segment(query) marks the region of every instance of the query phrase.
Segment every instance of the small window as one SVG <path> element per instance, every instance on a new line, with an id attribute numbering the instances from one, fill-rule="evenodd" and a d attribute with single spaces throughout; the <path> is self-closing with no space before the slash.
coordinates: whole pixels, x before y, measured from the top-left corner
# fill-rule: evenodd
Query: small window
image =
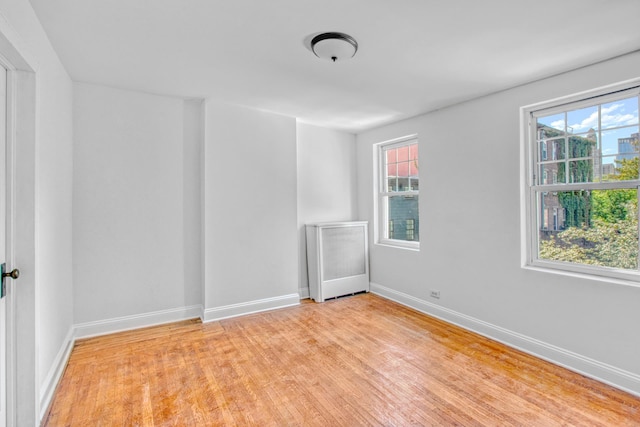
<path id="1" fill-rule="evenodd" d="M 638 223 L 639 156 L 640 152 L 638 111 L 639 107 L 640 81 L 634 85 L 607 90 L 523 108 L 523 123 L 525 127 L 527 160 L 525 164 L 527 225 L 526 263 L 533 266 L 640 281 Z"/>
<path id="2" fill-rule="evenodd" d="M 380 144 L 376 147 L 379 163 L 377 186 L 378 200 L 378 242 L 393 245 L 412 248 L 419 248 L 419 190 L 420 186 L 419 177 L 418 139 L 413 136 Z"/>

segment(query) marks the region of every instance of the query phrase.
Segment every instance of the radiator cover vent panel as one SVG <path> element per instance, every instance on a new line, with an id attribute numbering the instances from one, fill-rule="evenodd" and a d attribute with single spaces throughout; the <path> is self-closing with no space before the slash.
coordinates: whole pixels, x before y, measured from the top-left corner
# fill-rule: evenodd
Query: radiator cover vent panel
<path id="1" fill-rule="evenodd" d="M 364 246 L 365 238 L 365 231 L 364 227 L 336 227 L 321 229 L 322 237 L 322 258 L 323 276 L 324 280 L 332 280 L 345 277 L 366 274 L 366 263 Z"/>

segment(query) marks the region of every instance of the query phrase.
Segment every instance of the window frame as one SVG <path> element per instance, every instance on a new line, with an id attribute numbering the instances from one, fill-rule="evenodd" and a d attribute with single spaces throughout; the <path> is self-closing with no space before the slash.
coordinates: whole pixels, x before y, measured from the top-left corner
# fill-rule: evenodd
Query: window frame
<path id="1" fill-rule="evenodd" d="M 541 221 L 537 197 L 543 190 L 552 191 L 593 190 L 620 189 L 638 189 L 638 209 L 640 217 L 640 179 L 625 181 L 605 181 L 595 182 L 536 184 L 539 152 L 536 123 L 536 118 L 595 105 L 600 105 L 637 95 L 640 101 L 640 77 L 622 82 L 526 106 L 520 108 L 521 117 L 521 234 L 522 248 L 521 255 L 522 267 L 555 273 L 576 275 L 583 277 L 628 283 L 638 287 L 640 280 L 640 259 L 638 270 L 631 270 L 558 261 L 539 259 L 539 225 Z M 640 226 L 638 231 L 640 236 Z"/>
<path id="2" fill-rule="evenodd" d="M 375 160 L 375 174 L 374 199 L 376 204 L 375 211 L 375 244 L 413 250 L 419 250 L 420 246 L 420 241 L 415 241 L 395 239 L 387 237 L 390 229 L 388 210 L 388 201 L 391 196 L 417 196 L 419 206 L 419 190 L 409 190 L 400 192 L 386 191 L 388 187 L 385 181 L 385 152 L 390 148 L 397 148 L 417 144 L 419 148 L 419 140 L 417 134 L 412 134 L 378 143 L 374 145 Z M 420 210 L 418 207 L 418 217 Z M 418 178 L 420 174 L 418 170 Z"/>

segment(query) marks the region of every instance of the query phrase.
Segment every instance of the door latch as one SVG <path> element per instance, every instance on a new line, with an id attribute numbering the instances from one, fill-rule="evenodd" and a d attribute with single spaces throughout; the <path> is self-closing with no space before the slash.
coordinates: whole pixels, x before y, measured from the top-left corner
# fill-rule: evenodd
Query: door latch
<path id="1" fill-rule="evenodd" d="M 6 285 L 5 278 L 7 278 L 18 279 L 20 275 L 20 271 L 18 269 L 14 269 L 10 272 L 5 272 L 6 264 L 7 263 L 2 263 L 0 266 L 1 279 L 0 294 L 0 298 L 4 297 L 6 294 Z"/>

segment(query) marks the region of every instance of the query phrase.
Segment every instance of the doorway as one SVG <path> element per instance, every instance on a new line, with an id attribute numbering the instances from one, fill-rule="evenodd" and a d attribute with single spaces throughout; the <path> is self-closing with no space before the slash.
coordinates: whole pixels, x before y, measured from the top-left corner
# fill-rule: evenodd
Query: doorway
<path id="1" fill-rule="evenodd" d="M 0 66 L 0 264 L 6 266 L 11 257 L 11 245 L 7 238 L 10 236 L 10 226 L 7 222 L 7 183 L 8 179 L 7 156 L 7 127 L 7 70 Z M 0 293 L 0 427 L 6 427 L 7 423 L 7 371 L 7 324 L 11 322 L 7 317 L 7 301 L 5 281 L 10 279 L 2 277 Z M 0 271 L 4 273 L 5 267 Z"/>
<path id="2" fill-rule="evenodd" d="M 0 244 L 5 252 L 6 264 L 11 270 L 19 265 L 21 272 L 19 281 L 7 280 L 7 294 L 0 303 L 5 316 L 0 313 L 0 333 L 4 332 L 0 354 L 4 354 L 4 361 L 0 365 L 0 391 L 5 390 L 0 397 L 0 425 L 38 425 L 36 345 L 36 125 L 36 75 L 31 58 L 24 49 L 24 44 L 14 30 L 0 17 L 0 72 L 7 77 L 3 79 L 5 88 L 2 117 L 5 125 L 2 132 L 6 149 L 1 149 L 3 156 L 1 161 L 5 192 L 0 210 L 7 217 L 0 226 L 4 235 Z"/>

